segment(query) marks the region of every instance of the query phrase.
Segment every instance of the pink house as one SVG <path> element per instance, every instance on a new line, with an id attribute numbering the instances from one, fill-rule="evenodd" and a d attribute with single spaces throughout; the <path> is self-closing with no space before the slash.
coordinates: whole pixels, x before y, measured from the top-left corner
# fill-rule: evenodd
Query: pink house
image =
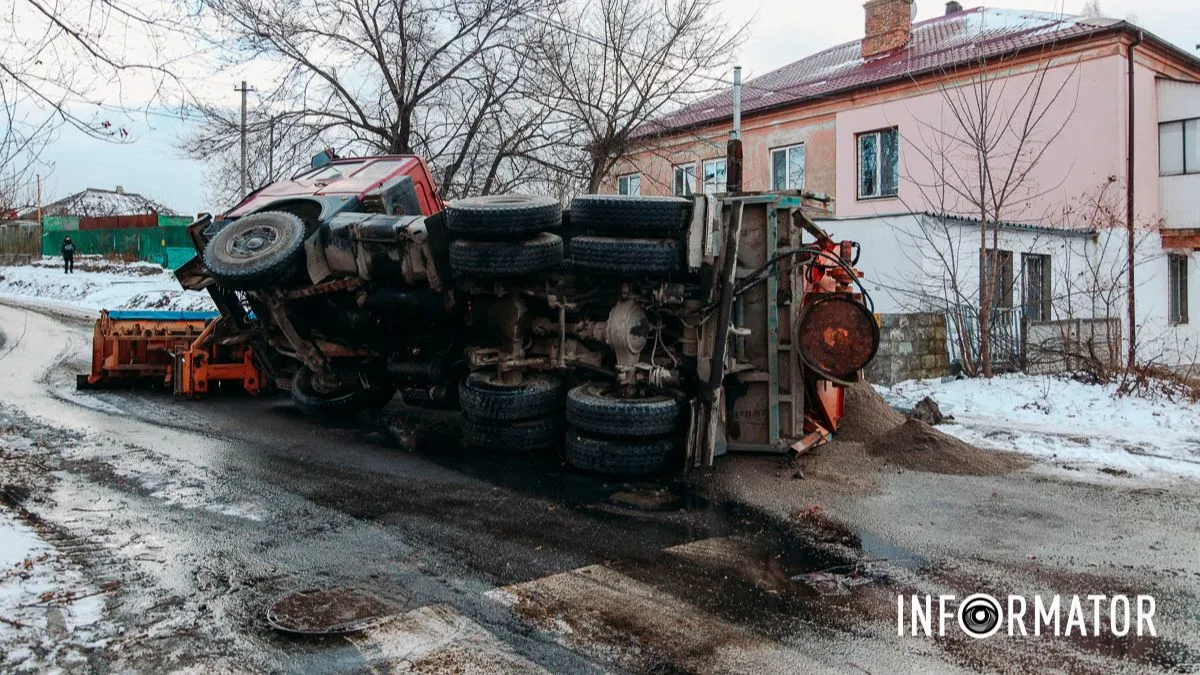
<path id="1" fill-rule="evenodd" d="M 1081 263 L 1112 284 L 1124 283 L 1123 250 L 1131 200 L 1136 239 L 1137 342 L 1154 345 L 1155 358 L 1175 363 L 1197 363 L 1200 335 L 1189 322 L 1188 299 L 1200 293 L 1200 271 L 1189 275 L 1194 250 L 1200 250 L 1200 60 L 1126 21 L 990 8 L 963 9 L 951 1 L 944 16 L 912 24 L 912 0 L 869 0 L 863 40 L 839 45 L 745 82 L 742 92 L 743 190 L 802 189 L 830 196 L 834 217 L 823 224 L 835 234 L 863 242 L 863 265 L 874 286 L 879 312 L 938 310 L 979 296 L 979 201 L 1004 202 L 986 218 L 1001 221 L 994 244 L 1010 290 L 998 292 L 1000 305 L 1035 321 L 1093 316 L 1123 316 L 1107 287 L 1102 308 L 1078 288 Z M 725 148 L 732 120 L 732 95 L 724 92 L 660 118 L 642 132 L 640 149 L 620 162 L 610 183 L 612 191 L 660 194 L 725 191 Z M 985 163 L 994 174 L 986 199 L 980 199 L 978 168 Z M 964 140 L 986 128 L 987 161 L 980 163 L 977 145 Z M 1082 218 L 1083 205 L 1102 203 L 1107 217 Z M 1010 180 L 1011 190 L 995 189 L 998 174 Z"/>

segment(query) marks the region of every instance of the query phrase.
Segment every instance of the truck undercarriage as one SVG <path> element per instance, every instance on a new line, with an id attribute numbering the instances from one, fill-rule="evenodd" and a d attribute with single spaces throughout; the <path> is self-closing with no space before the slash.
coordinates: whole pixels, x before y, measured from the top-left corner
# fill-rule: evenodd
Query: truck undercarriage
<path id="1" fill-rule="evenodd" d="M 199 255 L 176 272 L 184 288 L 209 290 L 228 329 L 244 335 L 261 367 L 308 414 L 338 414 L 384 406 L 398 391 L 408 405 L 461 408 L 464 443 L 499 452 L 563 446 L 568 463 L 585 470 L 618 474 L 644 473 L 707 464 L 725 451 L 803 451 L 831 437 L 842 414 L 842 386 L 858 379 L 878 346 L 878 329 L 856 272 L 857 244 L 835 242 L 809 219 L 825 205 L 800 192 L 681 197 L 583 195 L 564 210 L 555 199 L 501 194 L 458 200 L 443 207 L 420 158 L 386 157 L 331 162 L 255 193 L 221 218 L 203 217 L 189 228 Z"/>

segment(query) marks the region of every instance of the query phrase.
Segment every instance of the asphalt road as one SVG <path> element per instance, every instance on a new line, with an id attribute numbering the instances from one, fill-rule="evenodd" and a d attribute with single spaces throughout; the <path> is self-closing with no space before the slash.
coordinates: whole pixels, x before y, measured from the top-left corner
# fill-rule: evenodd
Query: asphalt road
<path id="1" fill-rule="evenodd" d="M 1025 669 L 1041 659 L 1029 643 L 1009 642 L 982 647 L 969 640 L 917 640 L 896 635 L 895 595 L 977 583 L 996 588 L 1017 579 L 1055 589 L 1084 588 L 1088 572 L 1019 565 L 1021 531 L 983 535 L 975 527 L 1001 519 L 958 517 L 953 499 L 930 499 L 931 487 L 962 497 L 997 484 L 931 483 L 914 474 L 868 496 L 804 486 L 777 460 L 729 458 L 716 471 L 631 484 L 576 474 L 553 455 L 484 456 L 455 446 L 453 416 L 391 407 L 383 417 L 325 425 L 300 416 L 284 397 L 212 396 L 202 401 L 177 401 L 162 392 L 74 392 L 74 374 L 85 370 L 91 334 L 87 323 L 0 305 L 0 323 L 8 342 L 0 351 L 0 447 L 23 449 L 0 469 L 9 508 L 20 507 L 106 598 L 104 618 L 51 664 L 77 671 L 468 672 L 911 672 Z M 287 591 L 338 587 L 364 590 L 389 604 L 394 619 L 351 637 L 295 636 L 274 630 L 264 616 L 270 601 Z M 1190 670 L 1197 646 L 1193 624 L 1162 643 L 1075 640 L 1048 651 L 1063 670 Z M 1186 596 L 1182 615 L 1195 610 L 1198 527 L 1194 493 L 1168 499 L 1183 538 L 1154 568 L 1183 578 L 1166 589 Z M 816 571 L 854 572 L 865 584 L 826 596 L 795 577 Z M 385 429 L 394 417 L 414 426 L 422 443 L 416 452 L 397 447 Z M 1001 489 L 1046 495 L 1060 489 L 1035 476 L 1013 479 Z M 819 497 L 841 519 L 795 516 L 795 508 Z M 1083 540 L 1108 531 L 1099 505 L 1100 523 L 1046 525 L 1084 531 Z M 1120 589 L 1133 589 L 1137 576 L 1118 576 Z M 952 533 L 957 549 L 932 532 Z"/>

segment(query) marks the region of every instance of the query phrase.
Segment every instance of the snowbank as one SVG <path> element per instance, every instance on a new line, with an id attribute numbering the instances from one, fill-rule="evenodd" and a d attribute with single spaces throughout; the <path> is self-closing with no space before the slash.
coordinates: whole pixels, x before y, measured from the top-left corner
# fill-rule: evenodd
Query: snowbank
<path id="1" fill-rule="evenodd" d="M 1185 402 L 1151 401 L 1139 397 L 1117 397 L 1113 386 L 1089 385 L 1064 378 L 1043 376 L 1011 375 L 989 379 L 903 381 L 891 387 L 876 387 L 888 402 L 898 407 L 909 408 L 927 394 L 939 403 L 943 412 L 954 416 L 957 423 L 938 427 L 942 430 L 981 447 L 1016 451 L 1051 460 L 1065 469 L 1097 469 L 1111 475 L 1166 475 L 1200 477 L 1200 405 Z"/>
<path id="2" fill-rule="evenodd" d="M 0 266 L 0 296 L 26 300 L 42 301 L 51 306 L 65 303 L 77 308 L 95 311 L 112 309 L 215 310 L 210 298 L 206 293 L 183 290 L 170 272 L 157 265 L 142 262 L 126 263 L 108 261 L 96 256 L 83 256 L 76 261 L 75 273 L 64 274 L 59 258 L 46 258 L 27 266 Z"/>

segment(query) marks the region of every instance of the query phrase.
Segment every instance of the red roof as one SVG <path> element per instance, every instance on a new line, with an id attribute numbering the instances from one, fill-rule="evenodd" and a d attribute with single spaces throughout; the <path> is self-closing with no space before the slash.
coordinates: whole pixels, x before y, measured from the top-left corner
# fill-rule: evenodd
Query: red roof
<path id="1" fill-rule="evenodd" d="M 861 40 L 845 43 L 810 56 L 743 83 L 742 112 L 746 114 L 799 103 L 912 75 L 951 68 L 984 58 L 995 58 L 1021 51 L 1050 46 L 1057 42 L 1091 36 L 1126 24 L 1116 19 L 1088 18 L 1041 12 L 980 7 L 934 18 L 913 24 L 911 40 L 906 46 L 865 60 L 861 58 Z M 729 119 L 732 115 L 732 94 L 727 90 L 648 123 L 637 135 L 645 136 Z"/>

